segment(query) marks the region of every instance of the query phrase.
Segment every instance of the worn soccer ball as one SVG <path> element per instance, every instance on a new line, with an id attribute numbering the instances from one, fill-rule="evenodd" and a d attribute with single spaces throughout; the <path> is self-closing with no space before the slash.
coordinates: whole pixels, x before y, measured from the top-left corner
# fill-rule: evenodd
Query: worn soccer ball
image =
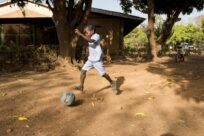
<path id="1" fill-rule="evenodd" d="M 60 99 L 62 103 L 66 106 L 72 106 L 73 105 L 75 101 L 75 97 L 74 93 L 73 93 L 69 91 L 65 91 L 62 95 Z"/>

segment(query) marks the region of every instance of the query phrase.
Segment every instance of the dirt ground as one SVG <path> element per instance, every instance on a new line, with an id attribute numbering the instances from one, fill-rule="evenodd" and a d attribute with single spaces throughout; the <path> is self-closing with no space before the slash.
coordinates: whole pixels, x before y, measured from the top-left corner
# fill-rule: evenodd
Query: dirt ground
<path id="1" fill-rule="evenodd" d="M 175 63 L 172 58 L 163 58 L 160 63 L 135 63 L 130 59 L 127 61 L 116 61 L 110 65 L 106 65 L 106 71 L 114 78 L 119 78 L 120 94 L 116 95 L 113 93 L 107 81 L 99 76 L 96 70 L 91 70 L 87 75 L 87 79 L 85 83 L 85 88 L 86 94 L 81 94 L 71 88 L 78 85 L 80 72 L 72 68 L 58 69 L 54 71 L 43 73 L 30 72 L 26 71 L 16 73 L 0 74 L 0 136 L 204 136 L 204 55 L 202 56 L 191 56 L 183 63 Z M 71 107 L 63 106 L 60 101 L 60 97 L 65 90 L 73 91 L 76 95 L 77 100 L 75 106 Z M 28 120 L 21 121 L 17 119 L 20 116 L 25 116 Z"/>

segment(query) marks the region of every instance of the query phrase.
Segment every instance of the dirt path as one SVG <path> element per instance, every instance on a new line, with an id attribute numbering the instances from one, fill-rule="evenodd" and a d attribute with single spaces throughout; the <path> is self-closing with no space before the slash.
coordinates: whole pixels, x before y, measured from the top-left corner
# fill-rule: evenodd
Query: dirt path
<path id="1" fill-rule="evenodd" d="M 107 72 L 113 77 L 119 78 L 121 94 L 117 96 L 114 95 L 107 81 L 100 77 L 95 70 L 90 71 L 87 76 L 85 89 L 86 93 L 83 95 L 71 89 L 78 84 L 79 71 L 72 69 L 61 69 L 45 73 L 23 72 L 0 75 L 0 136 L 91 136 L 203 136 L 204 132 L 203 125 L 204 127 L 204 56 L 192 56 L 184 63 L 177 64 L 168 58 L 164 58 L 161 63 L 143 63 L 143 64 L 116 62 L 106 67 Z M 64 90 L 71 90 L 76 94 L 77 98 L 76 106 L 72 107 L 66 107 L 61 104 L 59 98 Z M 25 121 L 19 121 L 16 116 L 25 116 L 29 119 Z"/>

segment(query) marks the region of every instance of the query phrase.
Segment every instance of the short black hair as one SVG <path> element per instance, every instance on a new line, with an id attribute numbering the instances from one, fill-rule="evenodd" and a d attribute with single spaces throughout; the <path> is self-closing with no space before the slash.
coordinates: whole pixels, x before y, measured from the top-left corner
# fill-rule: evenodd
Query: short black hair
<path id="1" fill-rule="evenodd" d="M 96 29 L 94 25 L 89 25 L 91 24 L 87 25 L 86 25 L 84 29 L 88 28 L 89 30 L 93 30 L 95 34 L 96 30 Z"/>

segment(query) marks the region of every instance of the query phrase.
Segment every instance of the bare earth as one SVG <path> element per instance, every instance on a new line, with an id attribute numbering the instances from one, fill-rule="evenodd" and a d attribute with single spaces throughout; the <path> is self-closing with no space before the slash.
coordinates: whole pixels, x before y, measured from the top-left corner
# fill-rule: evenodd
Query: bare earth
<path id="1" fill-rule="evenodd" d="M 75 85 L 78 85 L 80 72 L 72 68 L 60 69 L 46 73 L 24 72 L 5 74 L 0 74 L 0 136 L 204 136 L 204 56 L 190 56 L 185 63 L 176 63 L 170 58 L 163 58 L 161 63 L 134 63 L 130 60 L 125 62 L 121 61 L 117 61 L 110 65 L 105 66 L 108 74 L 114 78 L 118 78 L 120 87 L 120 95 L 114 95 L 107 81 L 99 76 L 96 70 L 92 70 L 88 73 L 85 88 L 86 93 L 82 94 L 72 89 Z M 72 91 L 76 94 L 77 100 L 75 106 L 71 107 L 63 106 L 60 101 L 60 96 L 66 90 Z M 26 116 L 28 120 L 21 121 L 17 119 L 20 116 Z"/>

